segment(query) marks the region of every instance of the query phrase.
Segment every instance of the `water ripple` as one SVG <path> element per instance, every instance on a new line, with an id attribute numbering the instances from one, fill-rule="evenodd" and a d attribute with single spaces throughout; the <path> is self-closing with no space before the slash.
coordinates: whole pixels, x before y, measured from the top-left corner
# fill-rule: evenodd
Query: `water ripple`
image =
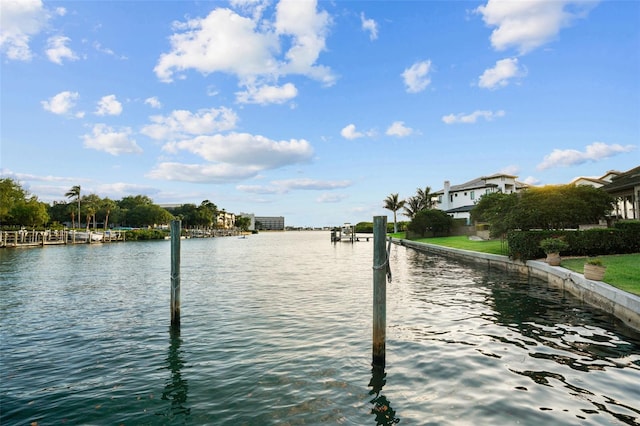
<path id="1" fill-rule="evenodd" d="M 395 246 L 390 253 L 394 281 L 387 284 L 387 369 L 371 369 L 372 273 L 372 242 L 330 244 L 328 232 L 262 234 L 245 239 L 225 238 L 183 241 L 181 277 L 182 314 L 180 330 L 169 327 L 169 245 L 165 241 L 0 251 L 0 337 L 2 357 L 0 388 L 2 424 L 213 424 L 220 425 L 385 424 L 456 425 L 497 424 L 638 424 L 640 420 L 640 337 L 612 318 L 537 280 L 528 280 Z"/>

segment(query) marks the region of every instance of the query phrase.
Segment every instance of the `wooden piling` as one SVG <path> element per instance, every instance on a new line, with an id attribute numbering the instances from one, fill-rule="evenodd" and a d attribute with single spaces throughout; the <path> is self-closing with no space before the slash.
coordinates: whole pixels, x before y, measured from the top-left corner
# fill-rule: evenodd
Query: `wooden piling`
<path id="1" fill-rule="evenodd" d="M 170 225 L 171 239 L 171 320 L 171 327 L 180 327 L 180 246 L 181 224 L 181 220 L 173 220 Z"/>
<path id="2" fill-rule="evenodd" d="M 373 225 L 374 243 L 373 270 L 373 360 L 372 365 L 375 367 L 380 367 L 384 369 L 385 365 L 386 339 L 386 274 L 388 261 L 387 252 L 385 247 L 386 237 L 387 220 L 386 216 L 375 216 Z"/>

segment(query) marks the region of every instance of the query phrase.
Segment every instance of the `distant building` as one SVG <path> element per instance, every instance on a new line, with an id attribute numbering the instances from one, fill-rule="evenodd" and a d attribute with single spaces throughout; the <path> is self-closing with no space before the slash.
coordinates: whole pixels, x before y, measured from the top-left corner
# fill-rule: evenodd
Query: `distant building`
<path id="1" fill-rule="evenodd" d="M 250 225 L 248 228 L 248 230 L 253 231 L 257 228 L 255 228 L 256 222 L 256 218 L 254 214 L 252 213 L 242 213 L 242 212 L 235 215 L 238 217 L 248 217 L 250 220 Z"/>
<path id="2" fill-rule="evenodd" d="M 478 201 L 482 195 L 497 192 L 501 192 L 507 194 L 517 192 L 529 186 L 527 184 L 516 181 L 517 176 L 502 174 L 493 174 L 495 175 L 480 177 L 459 185 L 451 185 L 449 181 L 444 181 L 444 189 L 433 193 L 437 198 L 434 208 L 442 210 L 449 214 L 455 219 L 465 219 L 468 225 L 470 222 L 470 212 Z"/>
<path id="3" fill-rule="evenodd" d="M 235 214 L 224 211 L 219 211 L 217 219 L 217 228 L 222 229 L 233 229 L 235 225 Z"/>
<path id="4" fill-rule="evenodd" d="M 259 216 L 255 216 L 255 226 L 260 230 L 276 230 L 281 231 L 285 230 L 285 221 L 283 216 L 273 217 Z"/>

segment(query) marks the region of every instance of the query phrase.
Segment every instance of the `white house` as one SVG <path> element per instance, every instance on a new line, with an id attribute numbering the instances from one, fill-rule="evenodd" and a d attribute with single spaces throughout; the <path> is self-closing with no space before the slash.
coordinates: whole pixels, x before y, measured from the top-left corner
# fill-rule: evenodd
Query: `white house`
<path id="1" fill-rule="evenodd" d="M 619 171 L 613 170 L 607 172 L 600 178 L 580 177 L 574 179 L 570 184 L 577 185 L 586 185 L 601 188 L 616 197 L 616 209 L 611 215 L 623 219 L 639 219 L 640 204 L 638 200 L 640 199 L 640 183 L 640 179 L 639 166 L 624 173 Z"/>
<path id="2" fill-rule="evenodd" d="M 470 225 L 470 212 L 482 195 L 497 192 L 508 194 L 520 191 L 522 189 L 527 187 L 527 184 L 516 181 L 517 176 L 499 173 L 489 176 L 483 176 L 459 185 L 451 185 L 449 181 L 444 181 L 444 189 L 443 189 L 432 194 L 438 198 L 434 208 L 442 210 L 449 214 L 455 219 L 460 218 L 465 219 Z"/>
<path id="3" fill-rule="evenodd" d="M 625 219 L 640 219 L 640 166 L 639 166 L 611 178 L 611 181 L 601 188 L 617 199 L 616 211 L 614 213 L 618 218 Z"/>

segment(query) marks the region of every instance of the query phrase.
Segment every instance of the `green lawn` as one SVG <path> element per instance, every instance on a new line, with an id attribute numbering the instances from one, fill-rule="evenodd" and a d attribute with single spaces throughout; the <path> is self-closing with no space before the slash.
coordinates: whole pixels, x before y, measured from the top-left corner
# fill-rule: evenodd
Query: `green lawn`
<path id="1" fill-rule="evenodd" d="M 607 267 L 603 281 L 618 288 L 633 294 L 640 295 L 640 253 L 634 254 L 602 256 L 598 256 Z M 568 259 L 562 259 L 561 266 L 576 272 L 582 273 L 586 258 L 572 258 Z"/>
<path id="2" fill-rule="evenodd" d="M 413 241 L 439 245 L 455 248 L 487 253 L 502 255 L 508 255 L 508 249 L 506 241 L 502 242 L 499 240 L 477 241 L 469 240 L 468 236 L 455 236 L 451 237 L 424 238 L 412 240 Z M 395 238 L 405 238 L 405 233 L 389 234 Z"/>
<path id="3" fill-rule="evenodd" d="M 603 281 L 615 287 L 633 294 L 640 295 L 640 253 L 635 254 L 604 256 L 598 256 L 607 267 Z M 503 244 L 500 240 L 478 241 L 469 240 L 467 236 L 456 236 L 452 237 L 424 238 L 412 240 L 414 241 L 473 251 L 503 255 L 508 255 L 508 250 L 506 240 Z M 585 258 L 562 259 L 561 266 L 578 273 L 583 273 Z M 405 239 L 405 233 L 402 232 L 389 235 L 395 238 Z"/>

